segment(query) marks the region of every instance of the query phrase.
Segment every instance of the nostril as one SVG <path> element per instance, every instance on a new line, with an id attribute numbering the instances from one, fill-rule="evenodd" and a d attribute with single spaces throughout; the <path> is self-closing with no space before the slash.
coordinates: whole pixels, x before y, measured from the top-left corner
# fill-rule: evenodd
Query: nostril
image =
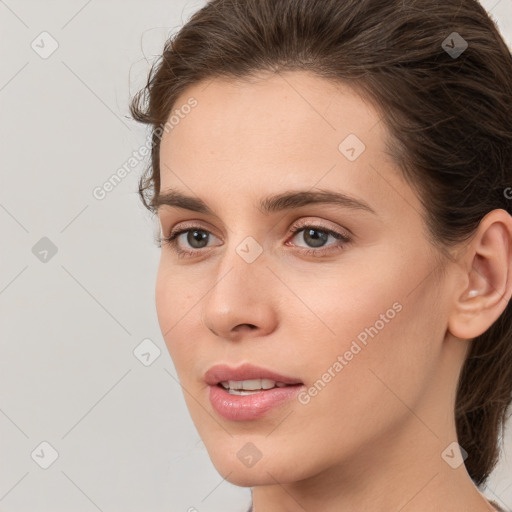
<path id="1" fill-rule="evenodd" d="M 245 329 L 252 330 L 257 329 L 257 326 L 256 326 L 252 324 L 240 324 L 234 328 L 236 329 L 234 330 L 247 330 Z"/>

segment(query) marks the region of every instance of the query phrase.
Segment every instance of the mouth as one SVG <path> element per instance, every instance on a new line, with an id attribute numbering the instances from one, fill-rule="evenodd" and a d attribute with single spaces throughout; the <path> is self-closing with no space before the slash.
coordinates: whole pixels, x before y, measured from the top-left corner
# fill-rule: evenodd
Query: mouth
<path id="1" fill-rule="evenodd" d="M 231 421 L 244 421 L 255 420 L 262 417 L 278 406 L 293 399 L 304 384 L 300 379 L 280 374 L 272 370 L 252 365 L 247 363 L 234 368 L 226 365 L 215 365 L 206 372 L 204 378 L 209 387 L 209 398 L 213 408 L 218 414 Z"/>
<path id="2" fill-rule="evenodd" d="M 265 378 L 263 379 L 254 379 L 239 381 L 223 381 L 218 383 L 217 386 L 225 390 L 232 395 L 249 395 L 263 392 L 271 389 L 302 385 L 302 383 L 293 384 L 289 384 L 282 382 L 278 382 Z"/>
<path id="3" fill-rule="evenodd" d="M 236 367 L 231 367 L 225 364 L 214 365 L 205 373 L 204 378 L 205 382 L 209 385 L 219 385 L 228 390 L 237 391 L 258 391 L 270 389 L 277 387 L 283 387 L 291 385 L 302 385 L 303 383 L 300 379 L 280 374 L 273 370 L 246 363 Z"/>

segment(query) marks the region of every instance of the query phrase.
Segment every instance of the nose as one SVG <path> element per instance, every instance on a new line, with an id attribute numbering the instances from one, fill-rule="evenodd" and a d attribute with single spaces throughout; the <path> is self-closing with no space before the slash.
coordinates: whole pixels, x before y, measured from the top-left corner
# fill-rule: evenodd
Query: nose
<path id="1" fill-rule="evenodd" d="M 275 277 L 268 267 L 263 253 L 255 261 L 248 263 L 233 249 L 227 251 L 218 267 L 218 271 L 210 289 L 202 302 L 203 323 L 214 335 L 228 340 L 235 341 L 248 337 L 254 338 L 268 335 L 276 329 L 278 314 L 276 307 L 277 294 L 275 289 L 276 283 Z"/>

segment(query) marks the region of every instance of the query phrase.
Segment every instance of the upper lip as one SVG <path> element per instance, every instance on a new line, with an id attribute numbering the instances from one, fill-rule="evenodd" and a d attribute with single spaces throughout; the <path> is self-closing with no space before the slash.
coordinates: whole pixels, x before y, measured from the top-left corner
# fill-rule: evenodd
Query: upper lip
<path id="1" fill-rule="evenodd" d="M 300 380 L 295 378 L 282 375 L 272 370 L 246 363 L 236 367 L 231 367 L 225 364 L 221 364 L 215 365 L 208 369 L 204 376 L 205 382 L 209 385 L 216 385 L 221 382 L 228 381 L 241 381 L 255 379 L 269 379 L 277 382 L 281 382 L 287 384 L 303 384 Z"/>

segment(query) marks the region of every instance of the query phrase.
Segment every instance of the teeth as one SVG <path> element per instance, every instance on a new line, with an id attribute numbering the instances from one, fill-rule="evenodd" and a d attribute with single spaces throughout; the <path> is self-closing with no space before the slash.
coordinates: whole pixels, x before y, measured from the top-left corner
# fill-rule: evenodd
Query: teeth
<path id="1" fill-rule="evenodd" d="M 220 384 L 226 389 L 233 391 L 238 391 L 242 390 L 251 391 L 271 389 L 275 387 L 283 387 L 287 385 L 287 384 L 281 382 L 277 382 L 269 379 L 250 379 L 252 380 L 236 381 L 224 381 Z M 243 393 L 246 394 L 251 394 L 249 393 Z"/>
<path id="2" fill-rule="evenodd" d="M 248 395 L 260 393 L 264 390 L 258 389 L 260 390 L 253 390 L 249 391 L 243 390 L 227 389 L 228 393 L 232 395 Z"/>

